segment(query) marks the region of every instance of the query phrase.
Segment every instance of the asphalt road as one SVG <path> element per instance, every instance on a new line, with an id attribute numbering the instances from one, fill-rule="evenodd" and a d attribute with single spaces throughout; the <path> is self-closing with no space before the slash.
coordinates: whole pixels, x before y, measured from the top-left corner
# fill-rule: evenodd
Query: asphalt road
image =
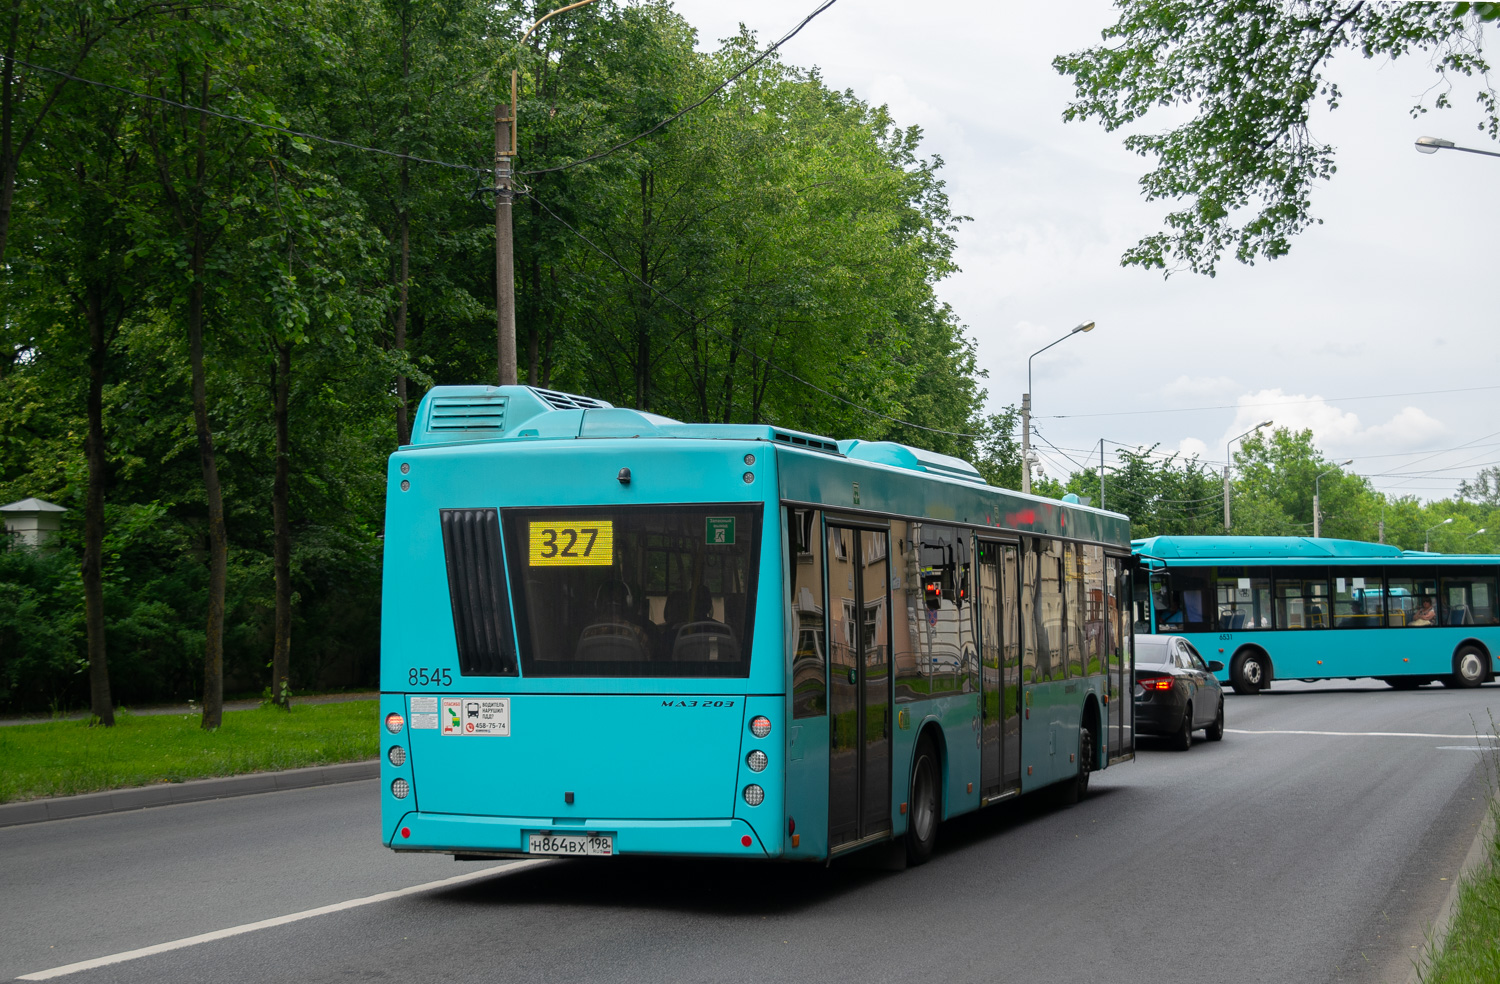
<path id="1" fill-rule="evenodd" d="M 435 856 L 394 856 L 379 846 L 374 781 L 0 829 L 0 980 L 471 873 L 472 880 L 321 914 L 57 978 L 66 981 L 558 981 L 816 981 L 1364 982 L 1403 981 L 1478 829 L 1489 792 L 1475 734 L 1489 734 L 1489 709 L 1500 713 L 1500 685 L 1464 692 L 1435 688 L 1400 694 L 1379 685 L 1280 684 L 1257 698 L 1228 698 L 1226 740 L 1180 753 L 1148 745 L 1137 761 L 1096 775 L 1092 796 L 1073 809 L 1025 802 L 945 824 L 932 862 L 900 873 L 867 863 L 814 866 L 614 860 L 462 863 Z"/>

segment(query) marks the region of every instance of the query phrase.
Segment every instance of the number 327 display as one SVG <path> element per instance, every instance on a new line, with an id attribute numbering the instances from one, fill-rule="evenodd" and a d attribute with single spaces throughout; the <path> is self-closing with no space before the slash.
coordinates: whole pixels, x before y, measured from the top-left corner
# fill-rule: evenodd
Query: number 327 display
<path id="1" fill-rule="evenodd" d="M 529 523 L 529 566 L 610 566 L 613 560 L 613 521 L 596 521 L 538 521 Z"/>

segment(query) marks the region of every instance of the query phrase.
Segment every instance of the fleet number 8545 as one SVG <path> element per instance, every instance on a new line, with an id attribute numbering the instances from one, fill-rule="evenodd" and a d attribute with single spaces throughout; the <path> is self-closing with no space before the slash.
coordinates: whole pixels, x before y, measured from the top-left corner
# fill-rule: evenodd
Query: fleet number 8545
<path id="1" fill-rule="evenodd" d="M 413 668 L 409 670 L 409 685 L 414 686 L 452 686 L 452 669 L 434 667 L 430 670 L 426 668 Z"/>

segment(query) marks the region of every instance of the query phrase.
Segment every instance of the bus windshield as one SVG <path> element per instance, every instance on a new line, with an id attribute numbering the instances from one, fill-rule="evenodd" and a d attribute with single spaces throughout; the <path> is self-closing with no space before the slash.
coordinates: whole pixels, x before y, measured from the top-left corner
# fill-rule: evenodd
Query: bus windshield
<path id="1" fill-rule="evenodd" d="M 579 676 L 617 677 L 741 677 L 748 676 L 761 517 L 759 505 L 734 504 L 724 506 L 522 510 L 507 511 L 507 548 L 519 630 L 522 673 L 534 677 Z"/>

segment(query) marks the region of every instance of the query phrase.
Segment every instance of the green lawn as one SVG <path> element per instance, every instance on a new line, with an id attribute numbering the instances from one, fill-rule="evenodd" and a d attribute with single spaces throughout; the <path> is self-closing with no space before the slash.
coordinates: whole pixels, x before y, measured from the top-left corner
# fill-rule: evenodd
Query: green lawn
<path id="1" fill-rule="evenodd" d="M 1420 976 L 1423 984 L 1470 984 L 1500 981 L 1500 828 L 1490 827 L 1493 835 L 1489 844 L 1489 857 L 1460 887 L 1458 902 L 1448 934 L 1441 950 L 1435 954 L 1429 954 Z"/>
<path id="2" fill-rule="evenodd" d="M 290 712 L 269 708 L 227 712 L 217 733 L 201 730 L 198 715 L 134 715 L 121 711 L 114 728 L 90 727 L 86 722 L 64 721 L 0 727 L 0 759 L 6 766 L 0 773 L 0 803 L 128 787 L 369 759 L 378 755 L 377 704 L 374 700 L 340 703 L 295 705 Z"/>

